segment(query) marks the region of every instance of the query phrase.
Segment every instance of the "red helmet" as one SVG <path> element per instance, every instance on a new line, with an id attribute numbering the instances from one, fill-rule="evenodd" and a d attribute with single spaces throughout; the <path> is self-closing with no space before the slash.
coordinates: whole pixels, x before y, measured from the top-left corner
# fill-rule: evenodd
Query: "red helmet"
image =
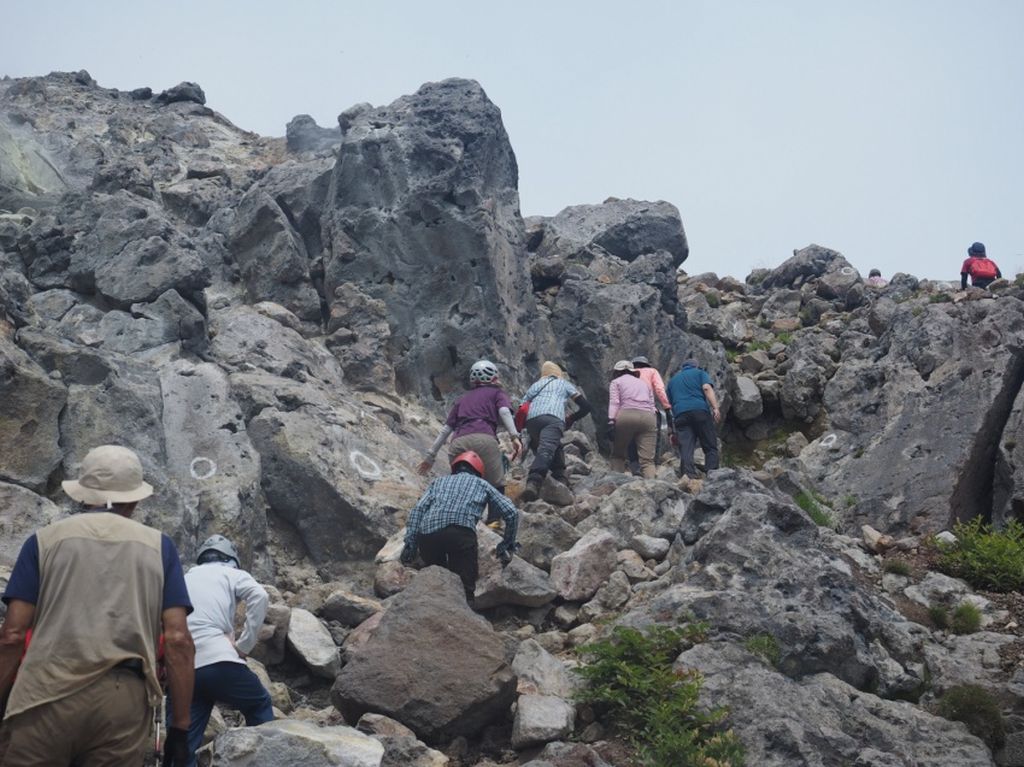
<path id="1" fill-rule="evenodd" d="M 450 467 L 453 473 L 460 464 L 467 464 L 478 476 L 482 477 L 485 473 L 483 461 L 477 453 L 473 451 L 465 451 L 454 458 L 451 463 Z"/>

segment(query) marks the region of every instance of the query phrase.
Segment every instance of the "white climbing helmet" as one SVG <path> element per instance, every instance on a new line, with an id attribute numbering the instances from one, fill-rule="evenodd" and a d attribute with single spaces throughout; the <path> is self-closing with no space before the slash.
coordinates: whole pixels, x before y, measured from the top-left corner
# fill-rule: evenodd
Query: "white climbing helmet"
<path id="1" fill-rule="evenodd" d="M 483 384 L 490 383 L 498 378 L 499 372 L 495 364 L 487 360 L 479 360 L 471 366 L 469 378 L 471 384 Z"/>
<path id="2" fill-rule="evenodd" d="M 197 562 L 203 559 L 204 553 L 214 551 L 234 560 L 236 567 L 240 567 L 240 561 L 238 552 L 236 548 L 229 539 L 219 534 L 215 534 L 206 539 L 200 547 L 197 556 Z"/>

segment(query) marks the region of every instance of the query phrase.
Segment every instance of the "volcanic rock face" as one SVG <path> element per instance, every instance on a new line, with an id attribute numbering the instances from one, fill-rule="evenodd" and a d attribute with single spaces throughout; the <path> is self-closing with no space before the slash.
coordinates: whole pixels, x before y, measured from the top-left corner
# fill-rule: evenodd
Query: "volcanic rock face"
<path id="1" fill-rule="evenodd" d="M 592 742 L 611 735 L 573 706 L 572 647 L 601 636 L 612 624 L 680 623 L 688 614 L 709 622 L 711 641 L 678 660 L 706 674 L 708 703 L 730 703 L 734 727 L 756 764 L 991 764 L 989 749 L 962 729 L 930 714 L 935 699 L 965 681 L 996 695 L 1014 733 L 1024 713 L 1019 684 L 1003 668 L 1015 642 L 1010 615 L 952 578 L 885 575 L 861 543 L 863 523 L 894 541 L 977 516 L 1003 523 L 1024 511 L 1024 291 L 1004 280 L 977 292 L 896 274 L 885 289 L 869 288 L 841 254 L 814 244 L 746 280 L 680 271 L 689 251 L 679 211 L 669 203 L 613 199 L 523 221 L 519 211 L 516 161 L 497 108 L 472 80 L 433 82 L 385 107 L 358 104 L 340 113 L 336 130 L 299 116 L 280 140 L 246 134 L 207 106 L 201 87 L 187 82 L 161 93 L 104 89 L 82 71 L 0 83 L 0 580 L 30 531 L 72 510 L 59 488 L 93 445 L 112 442 L 135 448 L 156 491 L 136 516 L 173 536 L 187 562 L 207 534 L 226 533 L 273 596 L 256 654 L 267 664 L 288 723 L 220 735 L 214 763 L 508 764 L 511 751 L 570 736 Z M 427 484 L 414 470 L 479 357 L 495 360 L 513 400 L 537 377 L 541 360 L 557 360 L 596 409 L 565 436 L 571 488 L 549 482 L 539 502 L 524 505 L 519 556 L 504 569 L 493 556 L 496 533 L 479 528 L 480 581 L 473 613 L 454 574 L 432 568 L 419 573 L 397 562 L 405 516 Z M 615 360 L 642 354 L 668 378 L 691 356 L 709 371 L 722 404 L 723 467 L 700 482 L 678 482 L 667 459 L 653 481 L 611 473 L 601 453 L 609 372 Z M 926 606 L 978 604 L 986 631 L 967 636 L 943 634 L 919 622 Z M 603 746 L 551 742 L 530 765 L 608 764 Z M 777 668 L 760 663 L 744 649 L 746 637 L 770 635 L 779 646 Z M 352 725 L 362 713 L 374 741 L 343 727 L 329 697 Z M 450 754 L 429 750 L 403 724 Z"/>

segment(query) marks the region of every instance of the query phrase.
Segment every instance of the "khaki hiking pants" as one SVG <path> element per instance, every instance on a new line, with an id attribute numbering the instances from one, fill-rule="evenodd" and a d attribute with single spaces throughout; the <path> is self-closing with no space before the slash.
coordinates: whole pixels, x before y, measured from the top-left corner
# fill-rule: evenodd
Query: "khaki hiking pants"
<path id="1" fill-rule="evenodd" d="M 69 765 L 74 759 L 76 767 L 136 767 L 142 764 L 153 745 L 150 740 L 153 712 L 149 705 L 145 682 L 132 670 L 114 669 L 93 683 L 68 697 L 38 706 L 13 716 L 2 725 L 9 730 L 10 742 L 2 763 L 4 767 L 59 767 Z"/>
<path id="2" fill-rule="evenodd" d="M 627 410 L 623 409 L 618 412 L 615 422 L 614 441 L 610 462 L 612 471 L 625 472 L 628 446 L 635 440 L 642 477 L 653 478 L 655 474 L 655 457 L 657 441 L 657 423 L 655 411 Z"/>
<path id="3" fill-rule="evenodd" d="M 496 438 L 487 434 L 478 433 L 465 435 L 457 438 L 449 443 L 448 450 L 449 462 L 463 452 L 468 451 L 476 452 L 484 462 L 485 474 L 484 479 L 496 488 L 503 489 L 505 484 L 505 473 L 500 446 Z"/>

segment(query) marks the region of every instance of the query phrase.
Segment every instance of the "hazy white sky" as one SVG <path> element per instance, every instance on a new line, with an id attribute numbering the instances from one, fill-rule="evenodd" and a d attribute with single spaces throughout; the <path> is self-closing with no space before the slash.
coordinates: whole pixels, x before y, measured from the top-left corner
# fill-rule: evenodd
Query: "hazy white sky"
<path id="1" fill-rule="evenodd" d="M 394 2 L 273 2 L 0 0 L 4 30 L 0 74 L 22 76 L 85 68 L 105 87 L 163 89 L 185 79 L 201 83 L 210 105 L 240 126 L 267 135 L 282 135 L 290 117 L 306 112 L 326 126 L 354 102 L 385 104 L 429 81 L 458 76 L 477 79 L 501 110 L 519 162 L 523 215 L 551 215 L 567 205 L 598 202 L 609 196 L 667 200 L 679 206 L 692 250 L 686 269 L 744 276 L 755 266 L 774 266 L 811 241 L 838 249 L 864 273 L 871 267 L 955 280 L 968 244 L 980 239 L 1006 274 L 1024 270 L 1024 0 L 860 0 L 856 3 L 814 0 L 536 1 L 500 4 L 446 0 Z"/>

